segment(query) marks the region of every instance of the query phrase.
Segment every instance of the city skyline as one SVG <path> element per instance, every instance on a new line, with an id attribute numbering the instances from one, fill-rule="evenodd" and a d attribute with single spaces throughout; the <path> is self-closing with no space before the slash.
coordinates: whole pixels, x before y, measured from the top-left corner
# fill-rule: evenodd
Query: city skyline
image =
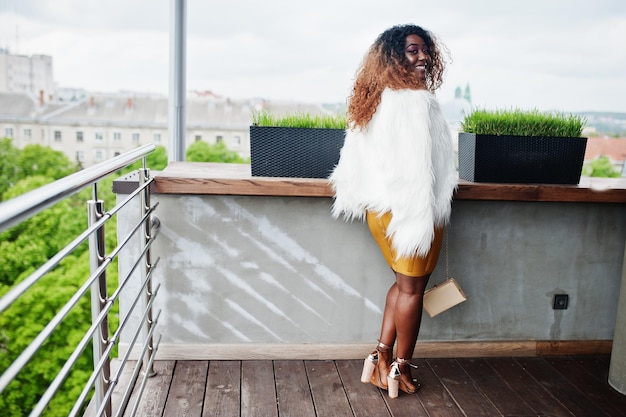
<path id="1" fill-rule="evenodd" d="M 549 3 L 530 0 L 494 4 L 485 0 L 467 4 L 459 0 L 451 0 L 417 6 L 411 1 L 394 1 L 382 7 L 379 2 L 364 1 L 352 6 L 321 0 L 305 11 L 301 5 L 283 0 L 269 0 L 263 4 L 241 0 L 218 5 L 189 0 L 187 6 L 187 90 L 211 90 L 219 95 L 236 98 L 256 97 L 309 102 L 345 102 L 357 67 L 366 50 L 380 32 L 393 24 L 415 22 L 431 30 L 445 42 L 452 55 L 443 87 L 438 94 L 442 100 L 454 96 L 454 88 L 471 84 L 473 104 L 480 107 L 537 108 L 541 110 L 626 112 L 626 57 L 620 42 L 626 35 L 626 5 L 616 0 L 601 0 L 590 6 L 587 2 L 558 0 Z M 45 54 L 54 57 L 54 78 L 59 86 L 107 92 L 123 90 L 167 94 L 169 86 L 169 23 L 170 1 L 155 2 L 114 0 L 105 4 L 67 0 L 62 4 L 33 0 L 9 0 L 0 4 L 0 46 L 18 54 Z"/>

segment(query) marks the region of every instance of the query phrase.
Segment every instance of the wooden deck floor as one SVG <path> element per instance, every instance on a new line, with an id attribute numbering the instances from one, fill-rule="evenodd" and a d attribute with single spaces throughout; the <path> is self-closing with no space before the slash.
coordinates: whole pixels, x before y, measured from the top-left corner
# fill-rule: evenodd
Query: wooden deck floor
<path id="1" fill-rule="evenodd" d="M 400 394 L 399 398 L 390 400 L 385 393 L 372 385 L 359 382 L 363 360 L 309 361 L 291 360 L 257 361 L 161 361 L 154 363 L 158 374 L 149 380 L 137 416 L 251 416 L 255 417 L 290 416 L 302 417 L 317 416 L 412 416 L 490 416 L 626 416 L 626 397 L 611 388 L 608 383 L 609 356 L 552 357 L 444 358 L 412 360 L 419 368 L 414 371 L 423 385 L 417 395 Z"/>

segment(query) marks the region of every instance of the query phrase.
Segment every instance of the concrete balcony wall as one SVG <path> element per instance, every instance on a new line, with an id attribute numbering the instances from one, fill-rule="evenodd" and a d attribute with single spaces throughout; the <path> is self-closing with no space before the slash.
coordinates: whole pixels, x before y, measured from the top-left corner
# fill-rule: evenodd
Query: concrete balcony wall
<path id="1" fill-rule="evenodd" d="M 162 309 L 159 325 L 164 345 L 173 357 L 193 345 L 197 350 L 247 346 L 372 345 L 377 339 L 386 292 L 394 278 L 363 222 L 348 223 L 330 218 L 331 197 L 241 195 L 155 194 L 152 201 L 160 203 L 156 212 L 161 222 L 160 235 L 154 246 L 154 254 L 161 258 L 155 281 L 162 285 L 155 308 Z M 556 341 L 613 339 L 626 235 L 626 211 L 621 203 L 456 200 L 449 232 L 449 274 L 457 279 L 468 296 L 468 301 L 432 319 L 424 314 L 419 341 Z M 445 244 L 437 267 L 431 279 L 431 285 L 446 279 Z M 555 293 L 569 294 L 569 307 L 565 310 L 552 310 L 552 300 Z M 133 221 L 119 219 L 118 227 L 124 229 Z M 129 268 L 121 260 L 120 269 Z"/>

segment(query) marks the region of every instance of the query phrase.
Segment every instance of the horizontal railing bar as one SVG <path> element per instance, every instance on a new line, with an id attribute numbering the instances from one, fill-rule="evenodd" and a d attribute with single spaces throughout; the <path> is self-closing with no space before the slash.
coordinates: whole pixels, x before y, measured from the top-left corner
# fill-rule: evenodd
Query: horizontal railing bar
<path id="1" fill-rule="evenodd" d="M 130 319 L 130 315 L 134 310 L 141 295 L 141 292 L 145 290 L 148 280 L 151 276 L 154 270 L 152 268 L 147 275 L 143 283 L 139 289 L 138 293 L 130 307 L 128 313 L 121 322 L 118 327 L 118 328 L 109 341 L 109 345 L 113 344 L 113 347 L 121 336 L 121 333 Z M 91 388 L 95 381 L 90 378 L 83 390 L 81 394 L 82 400 L 79 399 L 75 404 L 79 409 L 91 389 Z M 119 284 L 117 289 L 108 301 L 112 303 L 117 300 L 121 292 L 129 281 L 130 275 L 126 275 L 128 276 Z M 97 374 L 101 371 L 104 361 L 112 348 L 107 347 L 106 351 L 103 354 L 103 358 L 100 364 L 96 367 L 92 376 Z M 126 362 L 122 361 L 120 368 L 120 372 Z M 149 303 L 150 307 L 155 299 L 152 298 Z M 146 311 L 141 321 L 142 323 L 147 313 Z M 142 329 L 139 325 L 137 332 Z M 158 262 L 160 258 L 158 258 L 155 267 Z M 100 322 L 101 318 L 97 321 Z"/>
<path id="2" fill-rule="evenodd" d="M 41 398 L 31 413 L 33 417 L 38 416 L 42 413 L 64 380 L 71 370 L 71 368 L 76 362 L 81 354 L 89 343 L 98 327 L 107 316 L 121 292 L 121 285 L 120 290 L 116 292 L 116 296 L 108 299 L 96 319 L 81 340 L 57 375 Z M 96 370 L 95 374 L 99 373 L 107 359 L 115 344 L 121 335 L 122 325 L 120 325 L 114 336 L 109 342 L 107 347 Z M 82 404 L 95 381 L 90 378 L 85 388 L 85 397 L 79 402 Z M 147 278 L 141 289 L 144 289 L 148 281 Z M 148 303 L 151 308 L 154 298 Z M 147 313 L 144 313 L 143 321 Z M 151 276 L 152 269 L 148 276 Z M 140 299 L 139 295 L 135 298 Z M 124 324 L 128 321 L 124 320 Z"/>
<path id="3" fill-rule="evenodd" d="M 102 218 L 95 223 L 90 227 L 84 231 L 71 242 L 41 266 L 24 280 L 7 292 L 0 300 L 0 313 L 10 306 L 15 300 L 56 266 L 68 255 L 72 252 L 90 236 L 94 232 L 110 219 L 106 212 Z"/>
<path id="4" fill-rule="evenodd" d="M 96 270 L 89 278 L 74 294 L 70 299 L 48 323 L 29 345 L 7 369 L 0 377 L 0 393 L 2 393 L 7 386 L 15 377 L 19 372 L 39 349 L 50 335 L 78 302 L 83 295 L 87 292 L 95 281 L 106 269 L 111 262 L 110 258 L 107 258 Z"/>
<path id="5" fill-rule="evenodd" d="M 110 298 L 105 304 L 95 320 L 85 334 L 63 366 L 42 396 L 34 408 L 31 412 L 30 417 L 35 417 L 41 415 L 67 376 L 71 371 L 73 366 L 80 358 L 80 356 L 90 342 L 101 323 L 108 315 L 115 301 Z M 107 351 L 103 355 L 101 361 L 107 361 L 108 355 L 112 349 L 107 347 Z"/>
<path id="6" fill-rule="evenodd" d="M 136 149 L 87 168 L 39 188 L 11 199 L 5 202 L 0 203 L 0 232 L 33 216 L 50 206 L 96 182 L 100 179 L 132 163 L 156 149 L 156 144 L 147 144 Z"/>
<path id="7" fill-rule="evenodd" d="M 22 353 L 0 377 L 0 394 L 17 375 L 24 365 L 30 360 L 43 344 L 45 341 L 83 296 L 97 278 L 111 263 L 114 257 L 108 256 L 104 261 L 92 275 L 48 324 Z M 151 247 L 152 239 L 142 252 L 131 271 L 131 274 L 147 251 Z M 136 231 L 143 222 L 139 222 Z"/>
<path id="8" fill-rule="evenodd" d="M 123 201 L 111 210 L 103 214 L 103 217 L 87 229 L 61 250 L 41 266 L 24 280 L 7 292 L 0 300 L 0 313 L 7 309 L 11 304 L 40 279 L 49 272 L 63 260 L 68 255 L 87 239 L 90 235 L 98 229 L 146 187 L 149 183 L 153 182 L 153 177 L 148 182 L 141 187 L 137 189 L 132 193 Z"/>
<path id="9" fill-rule="evenodd" d="M 89 333 L 91 335 L 106 316 L 128 282 L 133 270 L 134 270 L 151 245 L 152 241 L 151 240 L 139 257 L 131 271 L 122 282 L 118 284 L 116 291 L 108 299 L 97 318 L 95 323 L 92 324 L 92 328 L 90 328 Z M 137 301 L 135 301 L 129 310 L 129 314 L 124 319 L 111 339 L 114 343 L 121 336 L 121 332 L 125 326 L 130 315 Z M 80 395 L 85 394 L 85 398 L 79 399 L 76 404 L 82 404 L 95 380 L 92 382 L 91 377 Z M 107 347 L 107 348 L 103 354 L 101 361 L 103 364 L 112 348 Z M 127 235 L 127 238 L 124 243 L 118 246 L 120 249 L 129 239 L 134 234 L 134 230 Z M 93 375 L 99 373 L 103 365 L 99 364 Z M 143 291 L 148 281 L 146 279 L 141 288 Z M 135 230 L 145 221 L 145 218 L 139 222 Z M 112 259 L 116 257 L 113 254 L 104 259 Z M 148 272 L 147 279 L 152 275 L 153 269 Z M 140 294 L 140 292 L 136 298 L 138 301 Z M 151 306 L 153 299 L 149 300 Z"/>

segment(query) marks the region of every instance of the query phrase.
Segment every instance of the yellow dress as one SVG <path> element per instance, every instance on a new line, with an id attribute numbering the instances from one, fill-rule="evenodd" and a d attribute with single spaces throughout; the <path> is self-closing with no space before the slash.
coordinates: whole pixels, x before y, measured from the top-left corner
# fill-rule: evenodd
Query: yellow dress
<path id="1" fill-rule="evenodd" d="M 434 237 L 428 253 L 424 256 L 404 256 L 397 258 L 390 239 L 386 234 L 387 227 L 393 215 L 389 212 L 380 215 L 377 213 L 368 211 L 366 217 L 370 231 L 381 250 L 385 259 L 393 271 L 400 273 L 407 276 L 416 277 L 430 275 L 436 267 L 440 252 L 443 238 L 444 227 L 434 228 Z"/>

